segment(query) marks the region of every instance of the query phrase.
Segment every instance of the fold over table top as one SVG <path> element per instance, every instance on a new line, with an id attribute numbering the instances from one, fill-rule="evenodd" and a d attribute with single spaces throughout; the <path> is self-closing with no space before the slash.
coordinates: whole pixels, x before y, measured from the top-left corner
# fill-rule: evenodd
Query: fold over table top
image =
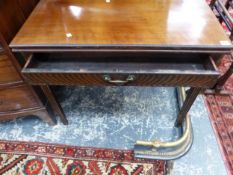
<path id="1" fill-rule="evenodd" d="M 170 49 L 170 50 L 177 49 L 201 49 L 212 50 L 216 49 L 223 50 L 230 50 L 232 46 L 230 41 L 224 32 L 213 13 L 204 0 L 41 0 L 36 8 L 11 43 L 12 49 L 27 48 L 68 48 L 129 48 Z"/>

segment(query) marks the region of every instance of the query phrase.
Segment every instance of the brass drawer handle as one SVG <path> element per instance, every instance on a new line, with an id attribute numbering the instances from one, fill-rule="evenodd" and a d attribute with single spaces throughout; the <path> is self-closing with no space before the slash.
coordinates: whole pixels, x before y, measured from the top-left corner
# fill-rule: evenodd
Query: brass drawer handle
<path id="1" fill-rule="evenodd" d="M 125 79 L 127 80 L 114 80 L 108 75 L 103 75 L 103 78 L 106 82 L 118 85 L 122 85 L 133 81 L 137 78 L 133 75 L 127 75 L 129 76 Z"/>

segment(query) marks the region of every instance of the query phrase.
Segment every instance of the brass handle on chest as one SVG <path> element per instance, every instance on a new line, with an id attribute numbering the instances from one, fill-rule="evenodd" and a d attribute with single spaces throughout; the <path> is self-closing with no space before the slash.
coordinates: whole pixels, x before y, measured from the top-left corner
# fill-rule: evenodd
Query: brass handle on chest
<path id="1" fill-rule="evenodd" d="M 128 75 L 128 77 L 124 80 L 120 80 L 116 79 L 114 80 L 108 75 L 103 75 L 103 78 L 106 82 L 111 83 L 117 85 L 122 85 L 133 81 L 137 78 L 133 75 Z"/>

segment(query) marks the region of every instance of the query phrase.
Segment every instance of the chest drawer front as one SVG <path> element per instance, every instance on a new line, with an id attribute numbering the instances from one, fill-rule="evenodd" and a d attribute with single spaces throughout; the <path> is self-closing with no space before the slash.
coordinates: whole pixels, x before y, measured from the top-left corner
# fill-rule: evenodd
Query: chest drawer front
<path id="1" fill-rule="evenodd" d="M 84 58 L 80 58 L 69 56 L 65 58 L 59 55 L 52 55 L 51 57 L 44 55 L 35 55 L 30 58 L 22 71 L 22 72 L 28 81 L 33 84 L 65 85 L 82 85 L 113 86 L 117 85 L 141 86 L 180 86 L 205 87 L 212 87 L 215 83 L 219 75 L 213 62 L 209 57 L 205 55 L 201 57 L 197 55 L 186 55 L 183 54 L 177 55 L 174 58 L 168 55 L 153 55 L 156 57 L 149 55 L 137 57 L 137 55 L 125 55 L 125 57 L 112 57 L 108 56 L 103 58 L 94 56 L 90 57 L 84 55 Z"/>
<path id="2" fill-rule="evenodd" d="M 36 107 L 38 105 L 32 93 L 29 88 L 25 85 L 21 85 L 23 86 L 18 86 L 5 89 L 0 89 L 0 113 L 3 112 L 10 112 L 19 110 L 24 109 Z"/>
<path id="3" fill-rule="evenodd" d="M 21 78 L 15 68 L 12 64 L 8 57 L 5 55 L 1 55 L 0 53 L 0 84 L 15 82 L 21 81 Z"/>

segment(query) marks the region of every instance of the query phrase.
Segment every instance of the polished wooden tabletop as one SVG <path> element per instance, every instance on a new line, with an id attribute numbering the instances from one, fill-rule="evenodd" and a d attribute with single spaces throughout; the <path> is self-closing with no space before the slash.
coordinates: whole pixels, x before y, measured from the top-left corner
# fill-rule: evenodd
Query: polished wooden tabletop
<path id="1" fill-rule="evenodd" d="M 36 47 L 91 47 L 109 46 L 122 47 L 139 47 L 148 46 L 156 48 L 198 48 L 202 47 L 204 48 L 227 49 L 232 48 L 231 43 L 221 27 L 213 13 L 204 0 L 41 0 L 36 8 L 16 36 L 11 44 L 11 48 L 29 47 L 31 48 Z"/>

